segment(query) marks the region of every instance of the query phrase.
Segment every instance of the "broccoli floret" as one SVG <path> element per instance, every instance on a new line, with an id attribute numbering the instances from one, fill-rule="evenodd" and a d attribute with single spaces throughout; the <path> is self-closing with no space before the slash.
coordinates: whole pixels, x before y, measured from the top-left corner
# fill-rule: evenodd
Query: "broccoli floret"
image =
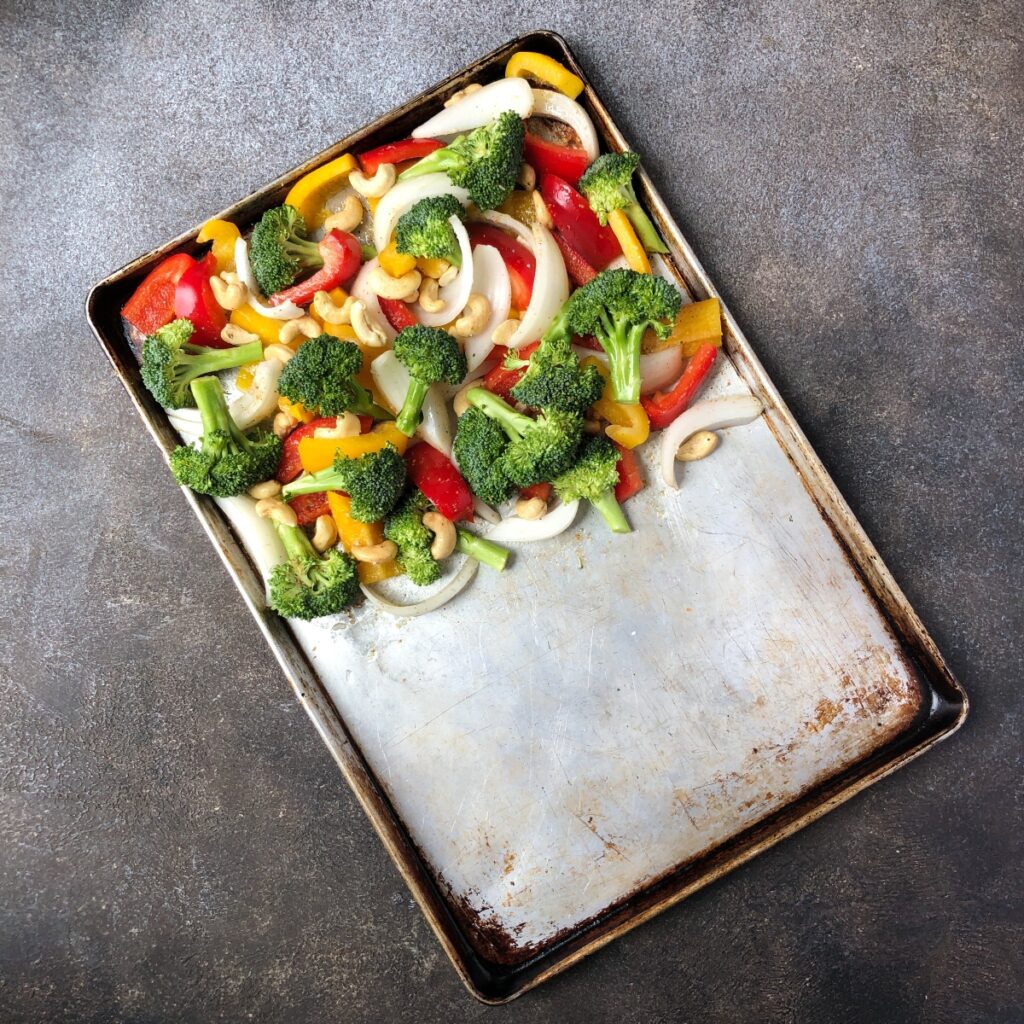
<path id="1" fill-rule="evenodd" d="M 396 231 L 396 247 L 398 252 L 418 257 L 443 259 L 456 266 L 461 266 L 462 259 L 461 248 L 450 221 L 451 216 L 464 217 L 464 210 L 460 202 L 452 195 L 440 195 L 420 200 L 398 220 Z"/>
<path id="2" fill-rule="evenodd" d="M 518 412 L 500 398 L 483 388 L 473 388 L 467 394 L 467 402 L 501 425 L 510 442 L 499 458 L 499 469 L 515 487 L 524 487 L 551 480 L 569 468 L 582 438 L 583 426 L 581 416 L 552 408 L 535 419 Z"/>
<path id="3" fill-rule="evenodd" d="M 553 481 L 555 491 L 561 501 L 587 500 L 596 507 L 613 533 L 629 533 L 631 529 L 615 497 L 615 488 L 618 481 L 618 465 L 619 455 L 613 444 L 604 437 L 594 436 L 588 438 L 581 447 L 578 458 L 572 467 Z"/>
<path id="4" fill-rule="evenodd" d="M 303 530 L 296 526 L 288 526 L 274 522 L 289 559 L 274 568 L 269 578 L 270 605 L 282 616 L 307 620 L 337 613 L 352 602 L 359 595 L 359 581 L 356 561 L 335 547 L 323 555 L 317 554 Z"/>
<path id="5" fill-rule="evenodd" d="M 647 328 L 651 328 L 662 338 L 667 336 L 682 303 L 677 290 L 661 277 L 625 269 L 603 271 L 572 295 L 566 308 L 566 325 L 573 334 L 594 335 L 608 356 L 613 399 L 623 403 L 634 404 L 639 401 L 641 341 Z"/>
<path id="6" fill-rule="evenodd" d="M 160 405 L 169 409 L 195 406 L 189 386 L 194 378 L 262 360 L 262 343 L 258 341 L 232 348 L 216 349 L 188 343 L 193 331 L 193 324 L 188 319 L 176 319 L 145 339 L 141 372 L 143 382 Z"/>
<path id="7" fill-rule="evenodd" d="M 426 156 L 400 175 L 401 180 L 430 173 L 445 172 L 453 184 L 466 188 L 473 202 L 482 209 L 492 209 L 500 206 L 512 191 L 522 160 L 525 131 L 523 121 L 514 112 L 505 111 L 494 122 L 455 139 L 449 145 Z"/>
<path id="8" fill-rule="evenodd" d="M 555 333 L 546 333 L 539 346 L 530 356 L 526 373 L 511 390 L 512 396 L 522 404 L 547 410 L 554 409 L 581 415 L 601 397 L 605 380 L 595 365 L 581 367 L 568 335 L 560 331 Z"/>
<path id="9" fill-rule="evenodd" d="M 627 151 L 620 153 L 609 153 L 598 157 L 583 174 L 579 182 L 579 188 L 602 224 L 607 224 L 608 214 L 614 210 L 622 209 L 633 225 L 640 240 L 648 252 L 666 253 L 668 250 L 650 219 L 638 202 L 632 184 L 632 177 L 640 162 L 639 154 Z"/>
<path id="10" fill-rule="evenodd" d="M 422 492 L 416 489 L 399 505 L 386 521 L 384 529 L 385 538 L 392 541 L 398 548 L 397 561 L 399 568 L 416 584 L 424 586 L 437 582 L 441 575 L 441 565 L 431 554 L 430 549 L 435 534 L 421 523 L 423 515 L 431 509 L 431 504 Z"/>
<path id="11" fill-rule="evenodd" d="M 264 295 L 270 296 L 291 286 L 303 269 L 320 269 L 324 262 L 317 243 L 308 239 L 305 222 L 297 209 L 288 204 L 266 210 L 253 230 L 250 241 L 250 264 L 257 282 Z"/>
<path id="12" fill-rule="evenodd" d="M 192 381 L 191 390 L 201 417 L 203 432 L 198 449 L 190 445 L 178 446 L 170 456 L 170 468 L 180 484 L 200 493 L 221 497 L 238 495 L 256 484 L 270 479 L 276 473 L 281 451 L 281 440 L 271 433 L 257 432 L 247 437 L 237 426 L 230 415 L 219 380 L 215 377 L 202 377 Z"/>
<path id="13" fill-rule="evenodd" d="M 393 349 L 396 358 L 409 371 L 410 381 L 404 402 L 396 420 L 396 425 L 402 433 L 412 437 L 421 416 L 421 410 L 428 387 L 440 382 L 459 384 L 468 372 L 466 358 L 453 337 L 444 330 L 420 325 L 404 328 L 394 340 Z"/>
<path id="14" fill-rule="evenodd" d="M 459 419 L 454 440 L 454 454 L 460 470 L 474 493 L 482 500 L 490 504 L 500 504 L 512 496 L 516 489 L 505 473 L 501 459 L 509 444 L 509 439 L 502 426 L 479 409 L 470 407 Z"/>
<path id="15" fill-rule="evenodd" d="M 351 514 L 354 519 L 364 522 L 375 522 L 384 518 L 398 502 L 406 483 L 406 464 L 393 445 L 387 444 L 383 449 L 354 458 L 338 455 L 331 466 L 312 474 L 307 474 L 284 486 L 282 496 L 287 500 L 296 495 L 329 491 L 344 491 L 351 498 Z"/>
<path id="16" fill-rule="evenodd" d="M 337 339 L 327 334 L 322 334 L 301 345 L 294 357 L 287 362 L 278 380 L 278 392 L 292 401 L 300 403 L 309 410 L 319 409 L 321 416 L 336 416 L 348 411 L 381 420 L 391 418 L 391 414 L 373 401 L 369 392 L 353 378 L 362 368 L 363 356 L 358 346 L 351 342 Z"/>

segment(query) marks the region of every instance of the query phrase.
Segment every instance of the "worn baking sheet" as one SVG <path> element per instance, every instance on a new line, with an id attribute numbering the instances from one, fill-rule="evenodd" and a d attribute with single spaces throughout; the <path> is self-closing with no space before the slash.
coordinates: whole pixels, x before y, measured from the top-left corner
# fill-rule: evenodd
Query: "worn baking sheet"
<path id="1" fill-rule="evenodd" d="M 686 467 L 678 495 L 654 484 L 628 505 L 634 534 L 612 537 L 593 513 L 581 514 L 572 533 L 522 551 L 504 576 L 481 571 L 465 596 L 422 620 L 393 620 L 365 604 L 335 622 L 287 625 L 264 608 L 262 586 L 214 503 L 188 495 L 290 679 L 473 993 L 490 1001 L 510 998 L 781 838 L 952 731 L 964 717 L 966 699 L 819 463 L 727 312 L 727 360 L 721 360 L 710 393 L 755 393 L 765 401 L 766 415 L 753 425 L 728 432 L 714 458 Z M 541 49 L 577 67 L 559 36 L 536 33 L 515 41 L 225 212 L 242 224 L 276 201 L 300 173 L 346 149 L 396 138 L 467 79 L 495 77 L 515 48 Z M 114 274 L 89 296 L 89 319 L 153 434 L 166 450 L 176 442 L 164 416 L 142 388 L 116 313 L 137 279 L 169 250 L 194 244 L 194 231 Z M 714 294 L 713 287 L 646 178 L 640 189 L 661 225 L 693 298 Z M 608 146 L 626 144 L 589 84 L 583 96 Z"/>

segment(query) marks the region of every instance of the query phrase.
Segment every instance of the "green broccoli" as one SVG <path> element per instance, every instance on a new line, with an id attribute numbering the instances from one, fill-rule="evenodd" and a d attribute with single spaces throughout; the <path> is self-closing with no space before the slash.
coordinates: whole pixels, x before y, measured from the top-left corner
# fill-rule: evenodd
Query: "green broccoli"
<path id="1" fill-rule="evenodd" d="M 615 497 L 615 488 L 618 481 L 618 452 L 612 443 L 602 436 L 591 436 L 583 443 L 578 458 L 572 467 L 552 481 L 555 491 L 561 501 L 589 500 L 600 513 L 613 533 L 628 533 L 632 530 Z"/>
<path id="2" fill-rule="evenodd" d="M 325 333 L 302 344 L 293 358 L 288 361 L 280 375 L 277 386 L 278 393 L 310 410 L 317 409 L 323 416 L 336 416 L 348 411 L 381 420 L 393 418 L 390 413 L 374 402 L 369 392 L 353 378 L 362 368 L 363 356 L 358 346 L 351 342 L 337 339 Z"/>
<path id="3" fill-rule="evenodd" d="M 346 492 L 351 500 L 351 516 L 362 522 L 375 522 L 382 519 L 394 508 L 404 489 L 406 481 L 406 464 L 393 445 L 387 444 L 383 449 L 353 458 L 338 455 L 331 466 L 312 474 L 303 475 L 283 488 L 282 496 L 287 500 L 296 495 L 332 491 Z"/>
<path id="4" fill-rule="evenodd" d="M 218 349 L 190 344 L 194 326 L 188 319 L 176 319 L 145 339 L 141 369 L 143 382 L 160 405 L 167 409 L 193 407 L 195 403 L 188 386 L 194 378 L 262 360 L 262 343 L 258 340 L 237 347 Z"/>
<path id="5" fill-rule="evenodd" d="M 305 222 L 297 209 L 289 205 L 283 205 L 266 211 L 254 228 L 250 240 L 250 264 L 257 283 L 265 296 L 270 296 L 291 286 L 303 269 L 320 269 L 324 262 L 317 243 L 308 239 Z"/>
<path id="6" fill-rule="evenodd" d="M 667 336 L 682 303 L 677 290 L 661 277 L 625 269 L 603 271 L 574 293 L 569 300 L 566 312 L 566 326 L 573 334 L 594 335 L 608 356 L 613 399 L 633 405 L 639 401 L 641 344 L 645 331 L 650 327 L 662 338 Z"/>
<path id="7" fill-rule="evenodd" d="M 248 437 L 237 427 L 229 412 L 219 380 L 211 375 L 191 381 L 191 391 L 200 414 L 203 430 L 199 449 L 189 445 L 178 446 L 170 455 L 170 469 L 180 484 L 200 493 L 221 497 L 237 496 L 256 484 L 272 478 L 277 469 L 281 452 L 281 440 L 271 433 L 258 432 Z"/>
<path id="8" fill-rule="evenodd" d="M 583 192 L 601 224 L 606 224 L 609 213 L 617 209 L 623 209 L 647 252 L 668 253 L 667 248 L 650 219 L 638 202 L 632 184 L 632 177 L 640 162 L 639 154 L 627 151 L 620 153 L 610 153 L 599 156 L 581 176 L 578 189 Z"/>
<path id="9" fill-rule="evenodd" d="M 437 172 L 445 172 L 454 185 L 466 188 L 473 202 L 482 209 L 492 209 L 500 206 L 512 191 L 522 162 L 523 146 L 525 131 L 523 121 L 514 112 L 505 111 L 493 122 L 455 139 L 449 145 L 426 156 L 400 175 L 400 180 Z"/>
<path id="10" fill-rule="evenodd" d="M 493 542 L 479 536 L 460 526 L 457 529 L 457 551 L 499 572 L 503 571 L 511 554 L 509 550 Z"/>
<path id="11" fill-rule="evenodd" d="M 386 520 L 384 530 L 385 538 L 393 542 L 398 548 L 397 561 L 399 568 L 416 584 L 425 586 L 436 582 L 441 576 L 441 565 L 431 554 L 430 549 L 435 535 L 422 522 L 422 516 L 432 508 L 431 504 L 422 492 L 415 488 L 408 496 L 392 513 Z"/>
<path id="12" fill-rule="evenodd" d="M 462 261 L 461 247 L 450 222 L 452 216 L 464 217 L 464 210 L 460 202 L 451 194 L 425 198 L 419 201 L 398 220 L 396 231 L 396 247 L 398 252 L 422 258 L 441 258 L 458 267 Z"/>
<path id="13" fill-rule="evenodd" d="M 560 331 L 553 333 L 549 331 L 525 364 L 519 361 L 515 365 L 527 365 L 526 373 L 511 390 L 512 396 L 522 404 L 547 410 L 554 409 L 581 415 L 601 397 L 605 380 L 595 365 L 583 368 L 571 346 L 571 336 Z M 513 365 L 506 359 L 506 366 Z"/>
<path id="14" fill-rule="evenodd" d="M 269 578 L 270 606 L 282 616 L 306 620 L 337 613 L 352 602 L 359 595 L 359 581 L 356 561 L 335 547 L 323 555 L 317 553 L 303 530 L 296 526 L 288 526 L 275 522 L 275 526 L 287 553 L 288 560 L 274 568 Z"/>
<path id="15" fill-rule="evenodd" d="M 440 382 L 459 384 L 468 372 L 466 358 L 455 339 L 444 329 L 415 325 L 402 329 L 393 342 L 394 355 L 410 373 L 410 381 L 404 402 L 396 420 L 396 425 L 402 433 L 412 437 L 421 417 L 421 409 L 429 387 Z"/>
<path id="16" fill-rule="evenodd" d="M 551 409 L 535 419 L 518 412 L 500 398 L 485 389 L 477 387 L 470 390 L 466 396 L 469 403 L 499 424 L 511 441 L 499 457 L 498 470 L 516 487 L 525 487 L 552 479 L 570 467 L 583 435 L 582 418 L 577 414 Z"/>
<path id="17" fill-rule="evenodd" d="M 505 473 L 501 459 L 510 442 L 502 426 L 479 409 L 470 407 L 458 420 L 453 447 L 456 462 L 474 494 L 489 504 L 500 504 L 512 496 L 516 489 Z"/>

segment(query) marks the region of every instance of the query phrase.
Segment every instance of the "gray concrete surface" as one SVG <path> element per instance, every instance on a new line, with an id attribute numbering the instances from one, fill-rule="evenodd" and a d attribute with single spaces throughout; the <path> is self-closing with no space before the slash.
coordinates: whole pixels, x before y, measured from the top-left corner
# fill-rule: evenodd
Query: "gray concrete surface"
<path id="1" fill-rule="evenodd" d="M 795 1022 L 1019 1022 L 1024 1014 L 1021 776 L 1021 269 L 1024 9 L 1016 2 L 644 2 L 624 17 L 606 4 L 447 5 L 14 2 L 0 4 L 1 343 L 7 388 L 0 408 L 3 616 L 0 668 L 0 1021 L 380 1021 Z M 564 32 L 609 100 L 792 407 L 973 698 L 973 714 L 960 736 L 780 847 L 505 1010 L 486 1010 L 467 997 L 287 687 L 86 327 L 81 306 L 90 282 L 218 209 L 508 37 L 533 26 Z"/>

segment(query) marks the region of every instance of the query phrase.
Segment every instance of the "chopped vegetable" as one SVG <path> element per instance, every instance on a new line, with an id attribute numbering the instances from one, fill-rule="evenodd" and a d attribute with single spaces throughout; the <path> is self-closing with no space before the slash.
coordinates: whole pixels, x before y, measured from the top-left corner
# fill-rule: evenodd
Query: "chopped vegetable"
<path id="1" fill-rule="evenodd" d="M 632 183 L 633 174 L 640 165 L 639 154 L 628 151 L 600 156 L 579 180 L 579 187 L 602 224 L 609 223 L 612 212 L 622 210 L 647 252 L 667 253 L 668 250 L 650 219 L 638 203 Z M 621 226 L 615 233 L 622 242 L 620 231 L 627 230 Z M 628 260 L 629 256 L 624 245 L 623 250 Z"/>
<path id="2" fill-rule="evenodd" d="M 231 222 L 219 219 L 213 219 L 204 223 L 197 235 L 197 243 L 212 242 L 211 251 L 215 264 L 214 272 L 218 274 L 235 270 L 235 242 L 241 236 L 238 227 Z"/>
<path id="3" fill-rule="evenodd" d="M 283 306 L 291 304 L 301 306 L 310 303 L 319 291 L 329 291 L 350 281 L 359 270 L 362 259 L 362 246 L 353 234 L 333 229 L 317 244 L 322 265 L 320 270 L 302 282 L 272 295 L 270 299 L 271 306 Z"/>
<path id="4" fill-rule="evenodd" d="M 395 244 L 398 253 L 416 257 L 441 258 L 458 267 L 462 265 L 462 254 L 458 239 L 450 223 L 452 216 L 462 219 L 464 212 L 462 205 L 453 195 L 441 195 L 420 200 L 398 220 L 396 231 Z"/>
<path id="5" fill-rule="evenodd" d="M 580 287 L 590 282 L 597 275 L 597 271 L 574 249 L 560 231 L 554 231 L 553 235 L 562 255 L 565 266 L 570 280 L 575 287 Z"/>
<path id="6" fill-rule="evenodd" d="M 381 522 L 365 523 L 355 519 L 351 514 L 351 501 L 348 496 L 337 492 L 328 492 L 326 496 L 330 513 L 335 523 L 340 543 L 350 554 L 355 547 L 373 547 L 384 541 L 383 526 Z M 358 562 L 358 574 L 361 583 L 369 584 L 398 575 L 400 570 L 393 558 L 380 562 Z M 293 507 L 300 499 L 296 499 L 291 503 Z"/>
<path id="7" fill-rule="evenodd" d="M 487 539 L 481 537 L 460 526 L 457 530 L 457 551 L 499 572 L 503 571 L 511 554 L 509 550 Z"/>
<path id="8" fill-rule="evenodd" d="M 289 502 L 289 506 L 296 515 L 298 526 L 313 526 L 320 516 L 330 514 L 330 509 L 326 493 L 321 492 L 294 496 Z"/>
<path id="9" fill-rule="evenodd" d="M 329 213 L 325 206 L 326 201 L 346 183 L 349 175 L 356 167 L 356 161 L 351 154 L 343 154 L 303 176 L 292 186 L 285 199 L 285 205 L 293 207 L 310 230 L 320 228 Z"/>
<path id="10" fill-rule="evenodd" d="M 408 436 L 412 436 L 420 419 L 421 410 L 427 390 L 431 385 L 441 382 L 456 384 L 461 382 L 467 371 L 465 356 L 452 336 L 441 329 L 418 325 L 402 330 L 395 339 L 393 349 L 395 357 L 409 372 L 410 380 L 405 399 L 396 419 L 397 428 Z"/>
<path id="11" fill-rule="evenodd" d="M 598 271 L 604 268 L 613 260 L 621 255 L 621 248 L 611 229 L 601 224 L 585 199 L 568 181 L 554 174 L 541 174 L 538 178 L 538 186 L 557 230 L 588 265 Z"/>
<path id="12" fill-rule="evenodd" d="M 629 449 L 636 448 L 648 439 L 650 431 L 649 417 L 641 404 L 629 404 L 617 402 L 611 396 L 610 374 L 606 367 L 595 357 L 589 357 L 583 361 L 583 365 L 594 370 L 603 380 L 603 393 L 594 404 L 594 415 L 610 423 L 605 432 L 610 439 L 622 447 Z"/>
<path id="13" fill-rule="evenodd" d="M 546 55 L 531 51 L 518 51 L 508 61 L 505 72 L 506 77 L 525 77 L 551 86 L 571 99 L 575 99 L 582 91 L 584 86 L 582 79 L 564 67 L 561 63 Z"/>
<path id="14" fill-rule="evenodd" d="M 694 396 L 707 377 L 715 360 L 718 350 L 713 344 L 704 343 L 699 348 L 686 367 L 682 375 L 671 390 L 640 399 L 653 429 L 664 429 L 688 407 Z"/>
<path id="15" fill-rule="evenodd" d="M 662 347 L 680 346 L 684 356 L 691 357 L 703 343 L 709 343 L 721 347 L 723 334 L 722 327 L 721 307 L 718 298 L 713 297 L 702 301 L 683 305 L 667 338 L 652 345 L 647 349 L 652 351 Z"/>
<path id="16" fill-rule="evenodd" d="M 122 310 L 122 317 L 146 336 L 175 319 L 174 307 L 177 284 L 182 275 L 197 262 L 186 253 L 179 253 L 169 257 L 156 266 L 139 285 Z M 209 267 L 211 274 L 215 261 L 211 256 Z"/>
<path id="17" fill-rule="evenodd" d="M 413 490 L 385 521 L 384 536 L 398 547 L 397 563 L 399 567 L 414 583 L 423 586 L 436 582 L 441 577 L 441 567 L 431 554 L 430 549 L 435 534 L 422 523 L 423 515 L 430 510 L 430 502 L 420 490 Z"/>
<path id="18" fill-rule="evenodd" d="M 509 443 L 508 435 L 499 423 L 478 408 L 470 408 L 459 418 L 453 448 L 458 465 L 474 494 L 487 503 L 499 505 L 512 496 L 516 488 L 507 475 L 502 460 Z"/>
<path id="19" fill-rule="evenodd" d="M 599 436 L 592 436 L 585 440 L 573 466 L 554 480 L 554 489 L 561 501 L 589 500 L 600 513 L 613 533 L 630 533 L 631 529 L 615 497 L 615 490 L 619 480 L 618 466 L 619 454 L 611 442 Z"/>
<path id="20" fill-rule="evenodd" d="M 526 162 L 534 168 L 538 175 L 549 174 L 555 175 L 574 186 L 590 164 L 590 158 L 585 149 L 565 146 L 550 142 L 531 132 L 526 132 L 523 144 L 523 156 Z"/>
<path id="21" fill-rule="evenodd" d="M 270 606 L 285 617 L 308 620 L 337 613 L 352 602 L 359 593 L 356 563 L 350 556 L 334 548 L 322 556 L 317 554 L 302 528 L 274 523 L 286 551 L 287 561 L 274 568 L 269 580 Z"/>
<path id="22" fill-rule="evenodd" d="M 630 498 L 644 489 L 645 484 L 639 460 L 634 450 L 628 449 L 618 444 L 614 444 L 620 457 L 617 466 L 618 480 L 615 489 L 615 499 L 620 505 Z"/>
<path id="23" fill-rule="evenodd" d="M 490 125 L 508 112 L 524 119 L 531 115 L 534 103 L 533 90 L 527 81 L 516 79 L 503 79 L 488 84 L 470 93 L 464 95 L 429 119 L 412 132 L 414 138 L 455 135 Z"/>
<path id="24" fill-rule="evenodd" d="M 414 485 L 421 490 L 439 512 L 454 523 L 464 519 L 472 519 L 473 495 L 465 479 L 448 457 L 427 443 L 418 443 L 409 448 L 405 455 L 405 462 L 409 478 Z"/>
<path id="25" fill-rule="evenodd" d="M 324 263 L 317 243 L 307 238 L 307 228 L 302 216 L 294 206 L 282 205 L 267 210 L 253 230 L 250 243 L 249 258 L 251 269 L 262 295 L 270 296 L 291 286 L 304 269 L 319 269 Z"/>
<path id="26" fill-rule="evenodd" d="M 554 409 L 581 415 L 600 398 L 604 387 L 604 380 L 598 368 L 592 363 L 582 367 L 571 346 L 571 337 L 564 329 L 564 323 L 560 318 L 546 333 L 539 346 L 529 357 L 524 376 L 511 388 L 511 396 L 523 404 L 547 410 Z"/>
<path id="27" fill-rule="evenodd" d="M 675 468 L 677 451 L 684 441 L 698 431 L 713 431 L 751 422 L 762 414 L 763 406 L 759 399 L 749 395 L 741 396 L 734 395 L 700 402 L 685 411 L 666 428 L 662 436 L 660 459 L 662 476 L 667 486 L 674 489 L 678 488 Z"/>
<path id="28" fill-rule="evenodd" d="M 373 176 L 381 165 L 386 163 L 394 165 L 411 160 L 418 160 L 443 147 L 444 143 L 435 139 L 425 138 L 410 138 L 386 144 L 359 155 L 359 162 L 366 176 Z"/>
<path id="29" fill-rule="evenodd" d="M 180 277 L 175 288 L 174 303 L 174 316 L 190 320 L 194 328 L 194 344 L 217 349 L 230 347 L 221 337 L 221 333 L 227 321 L 225 312 L 217 302 L 210 284 L 210 268 L 208 260 L 190 266 Z"/>
<path id="30" fill-rule="evenodd" d="M 518 309 L 527 309 L 531 297 L 536 267 L 536 262 L 532 253 L 521 243 L 494 225 L 480 222 L 475 222 L 466 226 L 472 246 L 485 245 L 491 246 L 497 250 L 505 263 L 508 272 L 512 290 L 511 296 L 512 306 Z"/>

